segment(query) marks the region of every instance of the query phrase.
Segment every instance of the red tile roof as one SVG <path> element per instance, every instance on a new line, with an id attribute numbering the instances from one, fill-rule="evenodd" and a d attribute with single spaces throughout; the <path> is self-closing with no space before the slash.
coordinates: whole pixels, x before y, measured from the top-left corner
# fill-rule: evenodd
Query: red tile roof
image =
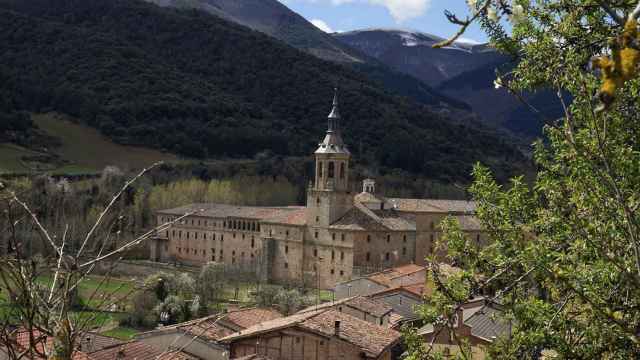
<path id="1" fill-rule="evenodd" d="M 222 318 L 225 323 L 229 322 L 234 324 L 243 329 L 245 329 L 263 322 L 284 317 L 281 313 L 271 308 L 252 308 L 250 309 L 244 309 L 230 312 Z"/>
<path id="2" fill-rule="evenodd" d="M 401 336 L 397 331 L 376 325 L 335 310 L 320 310 L 297 314 L 287 317 L 265 322 L 223 338 L 223 342 L 231 343 L 238 340 L 282 329 L 294 327 L 301 330 L 305 330 L 328 337 L 336 336 L 335 329 L 335 322 L 340 320 L 340 329 L 337 337 L 354 345 L 371 357 L 377 357 L 384 351 L 398 342 Z"/>
<path id="3" fill-rule="evenodd" d="M 373 300 L 363 296 L 354 296 L 352 297 L 346 298 L 331 302 L 327 302 L 316 306 L 311 306 L 300 311 L 297 313 L 302 313 L 311 312 L 324 309 L 335 308 L 336 306 L 343 305 L 348 306 L 377 317 L 381 317 L 391 312 L 393 308 L 385 303 Z"/>
<path id="4" fill-rule="evenodd" d="M 268 207 L 238 206 L 225 204 L 205 203 L 195 203 L 171 209 L 160 210 L 158 213 L 178 216 L 184 215 L 188 213 L 195 212 L 195 216 L 213 218 L 242 218 L 260 220 L 267 222 L 271 222 L 284 223 L 294 225 L 304 225 L 306 217 L 304 215 L 305 208 L 297 206 L 281 207 Z"/>
<path id="5" fill-rule="evenodd" d="M 472 201 L 458 200 L 419 199 L 387 198 L 387 201 L 391 206 L 399 211 L 413 212 L 416 213 L 420 212 L 435 213 L 473 213 L 477 207 L 476 203 Z"/>
<path id="6" fill-rule="evenodd" d="M 396 278 L 412 274 L 420 271 L 424 271 L 426 267 L 413 264 L 409 264 L 401 266 L 384 270 L 380 272 L 369 275 L 367 278 L 380 284 L 386 286 L 390 286 L 391 282 Z"/>
<path id="7" fill-rule="evenodd" d="M 90 332 L 83 335 L 81 340 L 78 340 L 77 350 L 73 354 L 73 360 L 83 360 L 92 359 L 87 354 L 93 351 L 124 343 L 123 341 L 95 333 Z M 37 330 L 33 331 L 34 344 L 30 344 L 30 335 L 28 331 L 24 329 L 16 330 L 16 343 L 20 348 L 25 349 L 33 346 L 37 354 L 34 359 L 45 358 L 38 355 L 44 355 L 45 348 L 50 349 L 53 344 L 53 339 Z"/>
<path id="8" fill-rule="evenodd" d="M 166 327 L 140 334 L 143 337 L 147 337 L 162 333 L 169 331 L 182 331 L 202 339 L 214 342 L 237 331 L 250 327 L 265 321 L 281 318 L 283 315 L 274 309 L 268 308 L 249 308 L 243 309 L 235 310 L 225 314 L 217 314 Z"/>
<path id="9" fill-rule="evenodd" d="M 88 353 L 91 360 L 112 360 L 116 359 L 131 360 L 198 360 L 198 358 L 188 354 L 187 353 L 174 350 L 166 353 L 139 341 L 133 341 L 118 345 L 116 345 L 99 351 Z"/>

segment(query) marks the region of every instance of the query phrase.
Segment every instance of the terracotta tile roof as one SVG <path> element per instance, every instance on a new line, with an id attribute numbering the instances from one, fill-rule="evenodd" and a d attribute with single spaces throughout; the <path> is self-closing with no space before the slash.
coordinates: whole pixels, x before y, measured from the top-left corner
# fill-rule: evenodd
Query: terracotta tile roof
<path id="1" fill-rule="evenodd" d="M 295 327 L 299 329 L 311 331 L 316 334 L 331 337 L 335 335 L 335 322 L 340 320 L 339 338 L 354 345 L 371 357 L 377 357 L 385 350 L 399 341 L 401 336 L 397 331 L 376 325 L 335 310 L 321 310 L 303 313 L 299 313 L 285 318 L 268 321 L 226 337 L 221 341 L 232 342 L 237 340 L 287 328 Z"/>
<path id="2" fill-rule="evenodd" d="M 249 308 L 232 311 L 226 314 L 217 314 L 165 327 L 155 330 L 139 334 L 141 338 L 152 336 L 155 334 L 164 333 L 171 331 L 181 331 L 204 340 L 216 342 L 222 338 L 240 330 L 247 328 L 265 321 L 281 318 L 283 315 L 275 309 L 267 308 Z"/>
<path id="3" fill-rule="evenodd" d="M 300 311 L 297 313 L 304 313 L 331 308 L 335 308 L 340 305 L 348 306 L 377 317 L 381 317 L 391 312 L 393 308 L 385 303 L 373 300 L 363 296 L 354 296 L 334 301 L 321 304 L 317 306 L 311 306 Z"/>
<path id="4" fill-rule="evenodd" d="M 417 212 L 444 213 L 474 213 L 476 208 L 476 203 L 472 201 L 458 200 L 418 199 L 387 198 L 387 201 L 390 207 L 405 212 Z"/>
<path id="5" fill-rule="evenodd" d="M 113 346 L 94 352 L 88 354 L 92 360 L 112 360 L 116 359 L 131 360 L 198 360 L 198 358 L 183 352 L 177 351 L 173 351 L 165 353 L 151 346 L 139 341 L 133 341 L 122 344 Z"/>
<path id="6" fill-rule="evenodd" d="M 382 296 L 401 292 L 413 297 L 417 299 L 421 299 L 424 294 L 425 288 L 425 284 L 414 284 L 412 285 L 407 285 L 394 287 L 382 290 L 369 295 L 369 297 L 375 299 Z"/>
<path id="7" fill-rule="evenodd" d="M 180 326 L 176 329 L 183 331 L 189 335 L 196 336 L 200 339 L 206 340 L 214 342 L 232 333 L 237 330 L 225 326 L 217 321 L 218 317 L 210 317 L 198 322 Z"/>
<path id="8" fill-rule="evenodd" d="M 110 337 L 91 332 L 84 334 L 78 342 L 77 350 L 73 354 L 73 360 L 85 360 L 90 358 L 86 353 L 125 343 L 123 341 Z M 45 343 L 47 348 L 52 347 L 52 338 L 45 335 L 38 331 L 33 331 L 36 351 L 41 354 L 43 354 L 45 349 Z M 29 332 L 23 329 L 16 330 L 16 344 L 21 348 L 25 349 L 31 346 Z"/>
<path id="9" fill-rule="evenodd" d="M 247 309 L 232 311 L 222 318 L 225 323 L 230 322 L 243 329 L 245 329 L 260 323 L 271 320 L 282 318 L 282 314 L 276 310 L 271 308 L 252 308 L 251 309 Z"/>
<path id="10" fill-rule="evenodd" d="M 367 278 L 382 285 L 386 286 L 390 286 L 392 281 L 397 278 L 415 273 L 427 269 L 423 266 L 421 266 L 414 264 L 409 264 L 401 266 L 384 270 L 380 272 L 374 273 L 366 277 Z"/>
<path id="11" fill-rule="evenodd" d="M 293 225 L 298 226 L 302 226 L 306 225 L 306 208 L 302 207 L 303 208 L 287 208 L 287 210 L 274 212 L 274 214 L 267 218 L 263 219 L 263 222 L 267 223 L 280 224 Z"/>
<path id="12" fill-rule="evenodd" d="M 392 307 L 387 304 L 383 302 L 376 301 L 372 299 L 362 296 L 358 296 L 346 302 L 347 306 L 353 307 L 367 313 L 377 317 L 381 317 L 388 314 L 392 311 Z"/>
<path id="13" fill-rule="evenodd" d="M 98 350 L 112 346 L 124 343 L 125 341 L 95 333 L 88 333 L 83 336 L 79 342 L 79 349 L 86 352 L 90 352 Z"/>
<path id="14" fill-rule="evenodd" d="M 312 317 L 320 313 L 325 310 L 321 310 L 317 311 L 313 311 L 302 313 L 298 313 L 290 316 L 272 320 L 261 323 L 235 333 L 221 339 L 222 342 L 227 342 L 242 338 L 260 334 L 267 332 L 290 327 L 300 323 L 307 319 Z"/>
<path id="15" fill-rule="evenodd" d="M 194 216 L 213 218 L 243 218 L 268 221 L 275 221 L 279 219 L 287 220 L 295 224 L 300 224 L 302 220 L 300 213 L 304 211 L 304 207 L 295 206 L 285 207 L 259 207 L 230 205 L 226 204 L 204 203 L 195 203 L 171 209 L 167 209 L 158 211 L 159 214 L 163 214 L 179 216 L 192 212 L 198 212 Z"/>
<path id="16" fill-rule="evenodd" d="M 333 336 L 335 333 L 335 322 L 340 320 L 340 325 L 339 338 L 355 345 L 370 356 L 375 357 L 379 356 L 385 350 L 399 341 L 401 336 L 397 331 L 370 323 L 356 318 L 347 314 L 333 310 L 321 313 L 304 321 L 300 324 L 302 328 L 310 329 L 328 336 Z"/>
<path id="17" fill-rule="evenodd" d="M 340 230 L 365 231 L 415 231 L 416 227 L 415 222 L 393 210 L 372 210 L 361 204 L 356 202 L 353 208 L 348 211 L 344 216 L 330 226 L 331 229 Z"/>

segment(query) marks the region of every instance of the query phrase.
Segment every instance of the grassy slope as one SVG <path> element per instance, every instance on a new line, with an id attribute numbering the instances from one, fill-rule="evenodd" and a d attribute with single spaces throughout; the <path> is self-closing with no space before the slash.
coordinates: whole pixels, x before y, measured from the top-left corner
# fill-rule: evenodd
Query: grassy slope
<path id="1" fill-rule="evenodd" d="M 94 129 L 87 126 L 76 124 L 58 115 L 48 114 L 38 114 L 33 117 L 38 127 L 42 129 L 49 134 L 62 140 L 62 146 L 56 151 L 65 159 L 71 161 L 76 165 L 99 170 L 109 165 L 116 165 L 129 168 L 139 168 L 148 166 L 157 161 L 169 161 L 178 159 L 173 155 L 158 151 L 140 147 L 119 145 L 114 143 Z"/>
<path id="2" fill-rule="evenodd" d="M 174 155 L 146 148 L 116 144 L 101 134 L 94 128 L 72 122 L 67 118 L 57 114 L 34 114 L 33 119 L 39 128 L 49 135 L 59 139 L 62 145 L 52 150 L 69 163 L 50 171 L 55 174 L 84 174 L 97 172 L 109 165 L 115 165 L 123 168 L 138 169 L 152 164 L 159 161 L 175 161 L 179 159 Z M 11 144 L 0 144 L 0 173 L 20 173 L 29 172 L 29 168 L 21 161 L 22 156 L 37 155 L 36 152 Z"/>
<path id="3" fill-rule="evenodd" d="M 0 144 L 0 174 L 7 173 L 24 172 L 28 170 L 21 161 L 22 156 L 36 155 L 37 153 L 16 145 L 12 144 Z"/>

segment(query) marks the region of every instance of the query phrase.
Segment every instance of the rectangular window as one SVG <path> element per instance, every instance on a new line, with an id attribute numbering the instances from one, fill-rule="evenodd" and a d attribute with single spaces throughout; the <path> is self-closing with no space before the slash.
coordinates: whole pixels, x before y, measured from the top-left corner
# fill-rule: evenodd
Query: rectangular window
<path id="1" fill-rule="evenodd" d="M 288 263 L 285 262 L 284 264 L 284 268 L 287 269 L 288 269 Z"/>
<path id="2" fill-rule="evenodd" d="M 318 235 L 319 235 L 317 231 L 316 231 L 314 235 L 315 239 L 318 239 Z"/>
<path id="3" fill-rule="evenodd" d="M 402 250 L 403 255 L 406 255 L 407 251 L 406 247 L 403 247 L 403 252 Z"/>
<path id="4" fill-rule="evenodd" d="M 285 254 L 288 254 L 289 250 L 288 246 L 285 246 Z"/>
<path id="5" fill-rule="evenodd" d="M 368 251 L 366 254 L 366 261 L 370 261 L 370 254 Z"/>
<path id="6" fill-rule="evenodd" d="M 345 258 L 344 253 L 345 252 L 341 252 L 340 255 L 340 259 L 343 260 L 344 260 L 344 256 Z"/>
<path id="7" fill-rule="evenodd" d="M 385 255 L 385 260 L 388 261 L 390 260 L 390 253 L 387 252 Z"/>
<path id="8" fill-rule="evenodd" d="M 317 257 L 318 255 L 318 250 L 316 249 L 314 249 L 313 253 L 314 257 Z"/>

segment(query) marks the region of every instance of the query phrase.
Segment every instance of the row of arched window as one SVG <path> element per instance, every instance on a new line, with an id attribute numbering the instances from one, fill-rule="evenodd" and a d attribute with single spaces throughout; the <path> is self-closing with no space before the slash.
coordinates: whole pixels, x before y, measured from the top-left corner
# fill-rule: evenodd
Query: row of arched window
<path id="1" fill-rule="evenodd" d="M 328 163 L 327 178 L 332 179 L 336 177 L 336 174 L 340 179 L 344 179 L 346 175 L 346 166 L 345 162 L 340 162 L 338 170 L 336 167 L 336 162 L 330 161 Z M 318 171 L 317 169 L 318 179 L 323 177 L 324 162 L 320 161 L 318 163 Z M 338 174 L 335 173 L 338 172 Z"/>
<path id="2" fill-rule="evenodd" d="M 223 227 L 226 229 L 231 229 L 245 231 L 249 231 L 258 232 L 261 230 L 260 223 L 256 221 L 234 220 L 228 220 L 223 222 Z"/>

